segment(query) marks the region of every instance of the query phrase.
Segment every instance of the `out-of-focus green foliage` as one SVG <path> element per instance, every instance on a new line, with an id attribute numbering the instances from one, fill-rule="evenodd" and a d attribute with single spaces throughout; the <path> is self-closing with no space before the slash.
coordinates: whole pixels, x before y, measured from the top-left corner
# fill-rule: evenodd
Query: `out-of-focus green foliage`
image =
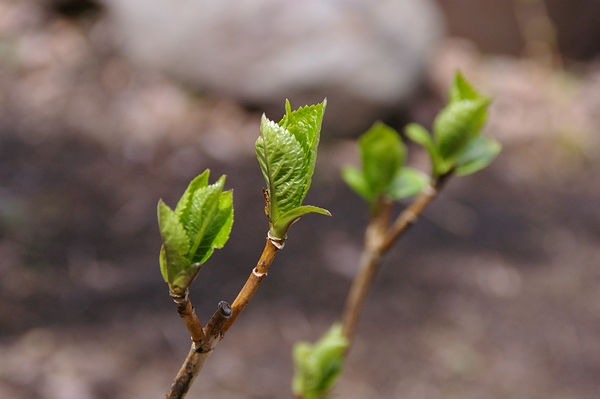
<path id="1" fill-rule="evenodd" d="M 376 122 L 371 128 L 360 137 L 359 142 L 362 164 L 362 168 L 358 169 L 349 165 L 342 169 L 342 177 L 351 189 L 373 206 L 377 204 L 381 197 L 385 196 L 392 200 L 397 200 L 418 194 L 428 182 L 428 177 L 421 172 L 405 166 L 406 154 L 407 150 L 398 133 L 392 128 L 381 122 Z"/>
<path id="2" fill-rule="evenodd" d="M 479 94 L 464 77 L 461 73 L 457 72 L 450 90 L 447 104 L 436 117 L 433 124 L 433 137 L 423 126 L 413 123 L 406 126 L 406 134 L 412 140 L 426 148 L 429 153 L 432 164 L 432 172 L 434 176 L 442 176 L 450 172 L 460 175 L 471 174 L 489 165 L 496 157 L 501 149 L 500 144 L 491 138 L 479 135 L 487 119 L 490 99 Z"/>
<path id="3" fill-rule="evenodd" d="M 295 368 L 295 372 L 292 383 L 292 389 L 294 394 L 305 399 L 323 399 L 328 397 L 329 390 L 334 386 L 342 371 L 344 362 L 344 353 L 349 344 L 348 339 L 343 335 L 341 324 L 336 323 L 329 329 L 323 337 L 314 344 L 303 342 L 296 343 L 293 350 L 293 355 Z"/>

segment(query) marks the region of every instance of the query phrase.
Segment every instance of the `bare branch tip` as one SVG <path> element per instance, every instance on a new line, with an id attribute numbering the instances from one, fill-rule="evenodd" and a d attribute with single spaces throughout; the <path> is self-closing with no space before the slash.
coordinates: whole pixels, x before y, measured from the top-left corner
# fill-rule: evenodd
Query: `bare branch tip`
<path id="1" fill-rule="evenodd" d="M 220 301 L 218 305 L 218 309 L 222 317 L 227 318 L 231 317 L 232 313 L 233 313 L 231 305 L 225 301 Z"/>

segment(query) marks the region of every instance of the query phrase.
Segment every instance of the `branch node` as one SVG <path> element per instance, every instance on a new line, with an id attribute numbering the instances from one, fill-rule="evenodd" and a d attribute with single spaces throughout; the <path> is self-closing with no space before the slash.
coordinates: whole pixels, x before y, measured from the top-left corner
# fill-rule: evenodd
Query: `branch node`
<path id="1" fill-rule="evenodd" d="M 273 237 L 269 231 L 267 235 L 268 240 L 270 241 L 273 246 L 274 246 L 279 250 L 283 249 L 285 242 L 287 236 L 283 238 Z"/>
<path id="2" fill-rule="evenodd" d="M 169 293 L 174 302 L 178 305 L 185 304 L 189 299 L 189 291 L 185 290 L 183 294 L 177 294 L 171 291 Z"/>
<path id="3" fill-rule="evenodd" d="M 258 268 L 254 268 L 252 272 L 253 275 L 259 278 L 263 278 L 264 277 L 267 275 L 267 272 L 262 273 L 258 271 Z"/>
<path id="4" fill-rule="evenodd" d="M 201 342 L 197 342 L 193 341 L 192 343 L 192 347 L 195 352 L 198 353 L 206 353 L 212 351 L 212 349 L 210 350 L 205 350 Z"/>

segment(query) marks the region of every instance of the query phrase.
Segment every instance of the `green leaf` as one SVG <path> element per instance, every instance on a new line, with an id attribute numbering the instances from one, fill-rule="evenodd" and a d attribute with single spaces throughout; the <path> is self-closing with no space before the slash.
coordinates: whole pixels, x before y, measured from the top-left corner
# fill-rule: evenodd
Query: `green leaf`
<path id="1" fill-rule="evenodd" d="M 440 175 L 448 171 L 451 166 L 444 162 L 439 153 L 437 146 L 428 130 L 419 124 L 415 123 L 411 123 L 404 128 L 407 135 L 411 140 L 424 147 L 428 151 L 432 165 L 433 173 L 435 175 Z"/>
<path id="2" fill-rule="evenodd" d="M 167 262 L 165 248 L 164 243 L 161 247 L 159 257 L 159 262 L 161 274 L 165 282 L 169 283 L 169 274 L 168 276 L 169 269 L 167 265 Z"/>
<path id="3" fill-rule="evenodd" d="M 190 251 L 187 258 L 192 262 L 198 257 L 202 258 L 204 254 L 198 254 L 199 247 L 203 239 L 208 228 L 213 225 L 215 217 L 218 212 L 219 201 L 225 182 L 225 176 L 221 176 L 215 184 L 199 188 L 192 194 L 189 219 L 182 221 L 191 241 Z"/>
<path id="4" fill-rule="evenodd" d="M 165 282 L 167 282 L 171 287 L 171 283 L 175 280 L 175 278 L 178 274 L 187 267 L 189 266 L 189 262 L 187 260 L 185 256 L 183 256 L 176 251 L 170 248 L 163 244 L 161 247 L 160 256 L 160 264 L 161 274 Z"/>
<path id="5" fill-rule="evenodd" d="M 373 201 L 373 194 L 366 180 L 362 171 L 352 166 L 344 166 L 341 171 L 342 178 L 349 187 L 366 201 L 370 203 Z"/>
<path id="6" fill-rule="evenodd" d="M 212 244 L 215 249 L 221 249 L 228 240 L 232 227 L 234 218 L 233 201 L 233 191 L 229 190 L 221 194 L 219 201 L 218 214 L 215 218 L 216 224 L 221 224 L 221 227 L 213 240 Z"/>
<path id="7" fill-rule="evenodd" d="M 201 174 L 192 180 L 176 205 L 175 212 L 179 220 L 188 220 L 191 211 L 190 207 L 191 207 L 192 194 L 199 189 L 207 186 L 210 172 L 211 171 L 207 169 Z"/>
<path id="8" fill-rule="evenodd" d="M 176 214 L 160 199 L 157 209 L 158 213 L 159 228 L 163 241 L 163 245 L 161 249 L 160 260 L 161 273 L 165 282 L 171 283 L 177 274 L 187 267 L 186 256 L 189 250 L 189 241 L 186 233 L 183 227 L 177 218 Z"/>
<path id="9" fill-rule="evenodd" d="M 183 256 L 189 252 L 189 244 L 188 237 L 182 225 L 174 212 L 160 199 L 157 208 L 159 228 L 164 244 Z"/>
<path id="10" fill-rule="evenodd" d="M 294 394 L 305 399 L 320 399 L 325 398 L 328 393 L 334 386 L 342 372 L 344 363 L 344 353 L 348 346 L 349 342 L 342 332 L 342 327 L 340 323 L 335 323 L 320 340 L 313 344 L 305 342 L 299 342 L 294 345 L 293 354 L 294 359 L 295 373 L 292 382 L 292 389 Z"/>
<path id="11" fill-rule="evenodd" d="M 487 118 L 487 108 L 490 102 L 489 98 L 480 95 L 471 85 L 460 72 L 457 72 L 454 80 L 449 92 L 449 96 L 447 106 L 436 116 L 433 126 L 434 135 L 441 158 L 446 161 L 455 160 L 457 155 L 463 150 L 469 141 L 478 135 Z"/>
<path id="12" fill-rule="evenodd" d="M 229 191 L 221 193 L 217 209 L 210 224 L 205 231 L 201 241 L 191 262 L 203 264 L 212 254 L 214 250 L 222 248 L 228 239 L 233 222 L 233 214 L 232 191 Z"/>
<path id="13" fill-rule="evenodd" d="M 289 211 L 280 216 L 276 223 L 272 229 L 272 234 L 276 237 L 284 237 L 289 227 L 301 217 L 307 214 L 312 213 L 316 213 L 328 216 L 331 216 L 331 214 L 328 210 L 321 208 L 313 206 L 300 206 Z"/>
<path id="14" fill-rule="evenodd" d="M 222 176 L 212 185 L 208 185 L 209 169 L 191 181 L 173 212 L 161 199 L 158 204 L 158 215 L 159 227 L 163 241 L 160 256 L 161 273 L 172 292 L 181 293 L 192 283 L 202 265 L 210 256 L 215 248 L 221 248 L 228 239 L 233 221 L 233 214 L 232 191 L 222 192 L 226 177 Z"/>
<path id="15" fill-rule="evenodd" d="M 291 222 L 288 213 L 301 206 L 311 184 L 316 161 L 317 149 L 320 138 L 321 123 L 327 102 L 300 108 L 292 112 L 289 101 L 286 101 L 286 113 L 281 121 L 277 124 L 263 116 L 261 120 L 260 135 L 255 144 L 257 158 L 267 186 L 266 190 L 267 202 L 265 209 L 269 220 L 271 233 L 280 238 L 284 237 Z M 287 214 L 286 218 L 281 217 Z"/>
<path id="16" fill-rule="evenodd" d="M 474 173 L 488 166 L 497 156 L 501 150 L 501 144 L 491 138 L 480 136 L 470 141 L 466 148 L 460 155 L 457 161 L 458 166 L 455 173 L 458 175 L 466 175 Z"/>
<path id="17" fill-rule="evenodd" d="M 267 210 L 269 218 L 272 222 L 277 220 L 281 214 L 301 205 L 303 199 L 302 195 L 308 171 L 302 147 L 294 135 L 284 128 L 269 120 L 263 115 L 261 122 L 260 135 L 256 143 L 256 154 L 267 185 L 267 191 L 269 198 L 269 202 Z"/>
<path id="18" fill-rule="evenodd" d="M 376 122 L 359 140 L 359 146 L 361 150 L 364 177 L 374 197 L 378 196 L 385 192 L 398 170 L 404 163 L 406 152 L 406 148 L 402 142 L 397 132 L 390 127 L 380 122 Z"/>
<path id="19" fill-rule="evenodd" d="M 411 140 L 424 147 L 429 151 L 435 148 L 435 144 L 428 130 L 419 124 L 417 123 L 411 123 L 405 126 L 405 131 L 407 135 Z"/>
<path id="20" fill-rule="evenodd" d="M 406 128 L 407 137 L 425 147 L 429 153 L 431 159 L 433 176 L 442 176 L 457 168 L 461 169 L 462 174 L 478 165 L 469 161 L 469 166 L 464 165 L 468 160 L 458 161 L 459 157 L 471 146 L 471 142 L 477 138 L 487 118 L 490 99 L 479 94 L 458 70 L 449 92 L 448 102 L 445 108 L 440 111 L 433 123 L 433 138 L 426 129 L 417 124 L 409 124 Z"/>
<path id="21" fill-rule="evenodd" d="M 372 206 L 372 211 L 377 213 L 377 203 L 381 197 L 385 196 L 392 200 L 396 200 L 415 195 L 427 184 L 428 179 L 423 173 L 404 167 L 406 155 L 406 148 L 399 135 L 395 130 L 378 121 L 359 139 L 362 162 L 362 171 L 348 165 L 342 169 L 342 177 L 349 186 Z M 406 129 L 412 139 L 424 145 L 433 155 L 434 159 L 438 159 L 435 145 L 429 133 L 421 126 L 417 124 L 410 124 Z"/>
<path id="22" fill-rule="evenodd" d="M 310 186 L 315 167 L 317 154 L 317 150 L 320 139 L 320 134 L 322 122 L 326 106 L 326 98 L 322 103 L 314 105 L 302 107 L 292 112 L 290 102 L 286 99 L 286 114 L 278 124 L 292 133 L 297 140 L 302 146 L 305 156 L 307 171 L 307 179 L 304 192 L 302 198 L 304 198 Z"/>
<path id="23" fill-rule="evenodd" d="M 433 126 L 435 139 L 438 145 L 439 153 L 442 159 L 447 160 L 453 159 L 459 154 L 469 141 L 477 135 L 485 122 L 487 115 L 487 110 L 490 100 L 486 98 L 481 98 L 476 100 L 467 100 L 455 102 L 448 105 L 441 111 L 435 119 Z"/>
<path id="24" fill-rule="evenodd" d="M 478 99 L 482 97 L 471 85 L 460 71 L 456 71 L 455 78 L 451 87 L 449 93 L 448 103 L 452 103 L 465 100 L 474 100 Z"/>
<path id="25" fill-rule="evenodd" d="M 397 200 L 414 196 L 418 194 L 428 185 L 430 180 L 429 176 L 418 170 L 412 168 L 404 167 L 398 172 L 388 188 L 387 191 L 388 196 L 393 200 Z"/>

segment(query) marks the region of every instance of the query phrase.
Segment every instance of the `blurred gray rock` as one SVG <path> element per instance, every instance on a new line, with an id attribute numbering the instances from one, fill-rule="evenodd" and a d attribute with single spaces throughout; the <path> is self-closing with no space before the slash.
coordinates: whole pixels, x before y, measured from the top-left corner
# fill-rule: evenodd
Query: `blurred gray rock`
<path id="1" fill-rule="evenodd" d="M 325 130 L 336 133 L 358 133 L 384 114 L 404 103 L 421 81 L 428 60 L 444 31 L 443 16 L 433 0 L 305 0 L 301 1 L 255 0 L 104 0 L 119 28 L 125 53 L 140 65 L 162 71 L 212 94 L 228 96 L 265 110 L 273 120 L 283 113 L 284 99 L 289 98 L 293 107 L 328 99 Z"/>

